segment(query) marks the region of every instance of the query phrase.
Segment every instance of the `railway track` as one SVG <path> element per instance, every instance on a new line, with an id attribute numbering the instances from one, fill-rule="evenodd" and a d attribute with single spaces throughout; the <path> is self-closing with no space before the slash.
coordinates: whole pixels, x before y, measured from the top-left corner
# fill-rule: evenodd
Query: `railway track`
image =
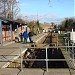
<path id="1" fill-rule="evenodd" d="M 46 59 L 46 53 L 45 49 L 44 49 L 38 48 L 40 49 L 32 49 L 34 50 L 30 49 L 30 53 L 28 50 L 24 55 L 24 59 Z M 31 60 L 27 61 L 29 60 L 25 60 L 23 61 L 24 67 L 29 68 L 46 68 L 46 61 L 29 61 Z M 60 49 L 58 47 L 58 51 L 57 48 L 51 48 L 53 49 L 49 48 L 47 49 L 48 53 L 48 59 L 65 59 Z M 56 38 L 54 33 L 50 33 L 45 39 L 42 44 L 37 44 L 36 46 L 44 47 L 47 46 L 55 46 L 56 42 Z M 68 68 L 68 66 L 66 62 L 64 61 L 49 61 L 48 63 L 48 67 L 51 68 Z M 53 44 L 52 45 L 52 43 L 53 43 Z M 27 52 L 28 52 L 28 53 L 27 54 Z"/>

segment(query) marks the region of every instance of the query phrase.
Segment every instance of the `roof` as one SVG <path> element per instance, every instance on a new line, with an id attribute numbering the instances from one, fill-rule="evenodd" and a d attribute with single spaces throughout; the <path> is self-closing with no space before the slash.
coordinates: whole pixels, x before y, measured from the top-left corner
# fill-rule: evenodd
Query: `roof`
<path id="1" fill-rule="evenodd" d="M 10 24 L 14 24 L 18 25 L 16 24 L 20 25 L 20 24 L 24 25 L 24 23 L 23 22 L 19 22 L 15 20 L 7 19 L 9 18 L 0 17 L 0 20 L 2 20 L 2 24 L 8 25 Z"/>

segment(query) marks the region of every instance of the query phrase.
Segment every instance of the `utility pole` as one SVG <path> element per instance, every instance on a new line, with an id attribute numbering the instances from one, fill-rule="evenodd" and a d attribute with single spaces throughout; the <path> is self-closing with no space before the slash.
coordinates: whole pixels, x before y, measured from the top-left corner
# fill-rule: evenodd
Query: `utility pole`
<path id="1" fill-rule="evenodd" d="M 27 24 L 27 20 L 28 16 L 25 16 L 25 24 Z"/>
<path id="2" fill-rule="evenodd" d="M 38 20 L 38 13 L 37 11 L 36 20 L 37 22 Z"/>

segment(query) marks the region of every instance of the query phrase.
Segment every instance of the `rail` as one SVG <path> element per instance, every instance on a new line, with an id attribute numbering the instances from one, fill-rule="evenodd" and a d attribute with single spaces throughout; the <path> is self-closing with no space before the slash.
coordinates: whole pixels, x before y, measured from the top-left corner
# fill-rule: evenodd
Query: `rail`
<path id="1" fill-rule="evenodd" d="M 69 40 L 69 37 L 64 38 L 65 40 L 65 46 L 69 46 L 70 47 L 66 48 L 70 56 L 73 60 L 73 64 L 75 60 L 74 61 L 75 55 L 75 53 L 74 49 L 75 51 L 74 46 L 74 42 L 71 40 Z"/>
<path id="2" fill-rule="evenodd" d="M 8 49 L 19 49 L 18 52 L 14 53 L 16 50 L 9 54 L 0 54 L 1 57 L 2 55 L 5 59 L 5 60 L 1 59 L 3 60 L 0 59 L 0 62 L 9 62 L 10 65 L 10 62 L 14 62 L 14 60 L 16 60 L 19 56 L 20 58 L 20 69 L 23 70 L 23 60 L 28 61 L 45 61 L 46 63 L 46 70 L 48 73 L 48 61 L 68 61 L 66 60 L 71 61 L 74 63 L 75 59 L 74 60 L 75 53 L 73 53 L 74 51 L 70 53 L 73 55 L 73 57 L 69 59 L 70 58 L 66 59 L 48 59 L 48 48 L 54 48 L 52 49 L 57 48 L 62 48 L 64 50 L 67 48 L 72 47 L 70 48 L 74 48 L 75 46 L 57 46 L 43 47 L 33 47 L 25 46 L 21 48 L 19 47 L 4 47 L 0 48 L 0 50 L 5 49 L 5 50 Z M 45 49 L 45 55 L 46 55 L 45 59 L 23 59 L 22 55 L 22 51 L 26 49 L 29 49 L 27 48 L 36 49 L 34 48 L 39 49 Z M 8 56 L 10 57 L 9 58 L 10 58 L 11 55 L 12 56 L 16 57 L 14 58 L 13 58 L 9 59 L 10 60 L 6 59 L 7 57 L 6 56 Z M 65 53 L 67 52 L 68 54 L 70 51 L 68 53 L 68 50 L 66 50 Z"/>
<path id="3" fill-rule="evenodd" d="M 13 61 L 20 57 L 20 59 L 21 57 L 20 61 L 23 61 L 21 60 L 22 58 L 21 54 L 22 56 L 22 52 L 20 47 L 0 47 L 0 62 L 4 62 L 6 63 L 1 63 L 0 66 L 0 68 L 4 68 L 8 66 L 11 62 L 15 62 Z M 21 63 L 23 62 L 19 62 Z"/>

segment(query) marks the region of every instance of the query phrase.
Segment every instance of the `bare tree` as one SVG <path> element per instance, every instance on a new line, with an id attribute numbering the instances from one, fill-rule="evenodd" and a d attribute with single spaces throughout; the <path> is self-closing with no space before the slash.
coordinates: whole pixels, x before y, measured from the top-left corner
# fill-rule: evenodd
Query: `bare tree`
<path id="1" fill-rule="evenodd" d="M 0 0 L 0 16 L 6 17 L 6 4 L 7 0 Z"/>
<path id="2" fill-rule="evenodd" d="M 8 18 L 10 19 L 14 19 L 14 16 L 15 18 L 18 13 L 19 9 L 19 8 L 17 4 L 19 3 L 15 0 L 8 0 Z"/>
<path id="3" fill-rule="evenodd" d="M 18 2 L 16 0 L 0 0 L 0 15 L 1 17 L 4 17 L 9 19 L 12 19 L 13 21 L 14 17 L 18 14 L 18 11 L 19 11 Z M 17 14 L 16 13 L 17 13 Z M 15 14 L 16 14 L 16 15 Z"/>

